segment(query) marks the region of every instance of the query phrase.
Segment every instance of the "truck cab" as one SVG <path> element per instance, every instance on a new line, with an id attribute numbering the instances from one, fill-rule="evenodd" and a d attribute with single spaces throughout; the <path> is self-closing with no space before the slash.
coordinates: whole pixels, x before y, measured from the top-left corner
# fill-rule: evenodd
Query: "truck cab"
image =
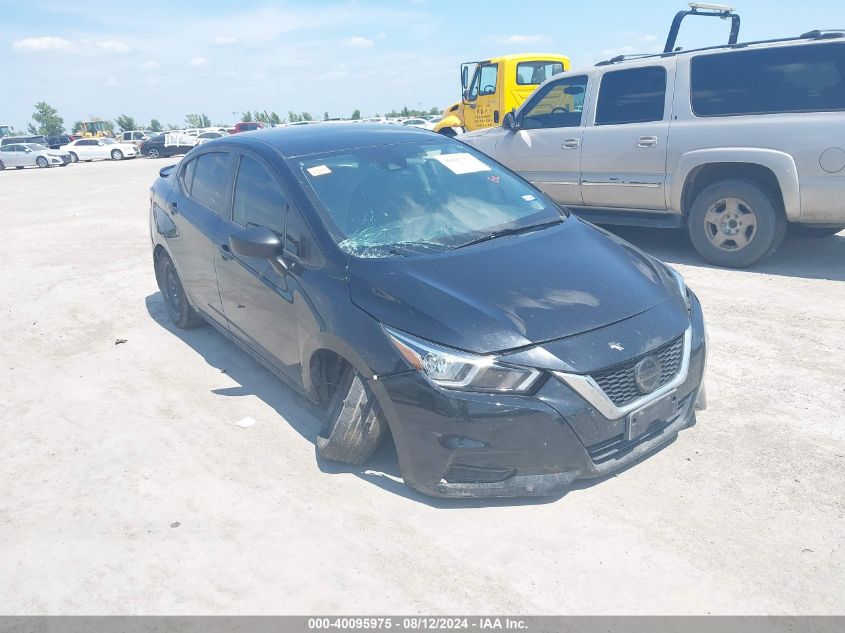
<path id="1" fill-rule="evenodd" d="M 462 99 L 444 110 L 442 120 L 435 125 L 434 130 L 448 136 L 454 136 L 458 133 L 499 126 L 504 115 L 520 106 L 536 87 L 552 76 L 570 69 L 570 61 L 568 57 L 556 54 L 534 54 L 530 53 L 496 57 L 476 62 L 468 62 L 461 65 Z"/>

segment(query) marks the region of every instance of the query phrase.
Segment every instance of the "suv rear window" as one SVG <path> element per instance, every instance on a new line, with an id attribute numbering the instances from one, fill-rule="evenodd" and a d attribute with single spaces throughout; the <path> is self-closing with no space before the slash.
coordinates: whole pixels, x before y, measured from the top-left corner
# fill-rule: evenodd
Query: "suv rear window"
<path id="1" fill-rule="evenodd" d="M 821 45 L 787 46 L 777 48 L 702 55 L 691 60 L 691 100 L 693 112 L 702 117 L 777 113 L 845 110 L 845 44 L 825 44 Z"/>
<path id="2" fill-rule="evenodd" d="M 667 75 L 665 68 L 658 66 L 606 72 L 602 77 L 599 92 L 595 125 L 610 125 L 662 121 L 664 116 Z"/>

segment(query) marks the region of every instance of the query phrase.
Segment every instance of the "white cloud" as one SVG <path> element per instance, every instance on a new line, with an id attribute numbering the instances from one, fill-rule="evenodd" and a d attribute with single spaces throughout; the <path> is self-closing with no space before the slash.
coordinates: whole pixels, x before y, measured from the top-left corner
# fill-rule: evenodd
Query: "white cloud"
<path id="1" fill-rule="evenodd" d="M 374 46 L 374 41 L 368 38 L 360 36 L 350 36 L 341 41 L 341 43 L 343 46 L 355 48 L 368 48 Z"/>
<path id="2" fill-rule="evenodd" d="M 501 45 L 518 45 L 535 44 L 547 42 L 549 39 L 547 36 L 543 35 L 511 34 L 513 35 L 493 35 L 487 38 Z"/>
<path id="3" fill-rule="evenodd" d="M 650 43 L 655 42 L 658 40 L 658 36 L 651 34 L 647 34 L 643 36 L 642 35 L 641 41 L 646 43 Z"/>
<path id="4" fill-rule="evenodd" d="M 12 43 L 15 50 L 27 52 L 49 52 L 53 51 L 64 52 L 76 52 L 76 44 L 73 42 L 60 37 L 38 37 L 34 38 L 26 38 Z"/>
<path id="5" fill-rule="evenodd" d="M 130 48 L 128 44 L 122 41 L 112 40 L 95 42 L 94 45 L 99 49 L 107 52 L 122 53 L 128 52 Z"/>
<path id="6" fill-rule="evenodd" d="M 202 67 L 208 64 L 208 59 L 201 57 L 197 57 L 190 60 L 189 65 L 191 67 L 197 68 Z"/>
<path id="7" fill-rule="evenodd" d="M 226 35 L 222 35 L 214 38 L 213 43 L 216 45 L 222 45 L 222 46 L 235 44 L 239 40 L 235 37 Z"/>
<path id="8" fill-rule="evenodd" d="M 140 68 L 144 70 L 153 70 L 158 69 L 160 65 L 157 62 L 153 61 L 149 61 L 142 64 L 141 64 Z"/>
<path id="9" fill-rule="evenodd" d="M 32 53 L 56 52 L 76 54 L 83 53 L 124 53 L 130 50 L 129 44 L 119 40 L 103 40 L 99 41 L 84 39 L 74 41 L 59 37 L 52 37 L 46 36 L 42 37 L 27 38 L 13 42 L 13 48 L 18 51 Z"/>

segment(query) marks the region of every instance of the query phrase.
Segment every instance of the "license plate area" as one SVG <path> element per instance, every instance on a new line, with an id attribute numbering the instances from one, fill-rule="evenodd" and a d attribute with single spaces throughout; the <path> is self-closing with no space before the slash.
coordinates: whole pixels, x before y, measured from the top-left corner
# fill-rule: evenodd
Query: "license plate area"
<path id="1" fill-rule="evenodd" d="M 678 409 L 678 396 L 676 392 L 673 392 L 643 407 L 632 412 L 627 416 L 624 437 L 625 441 L 631 441 L 641 436 L 656 421 L 667 421 L 675 415 Z"/>

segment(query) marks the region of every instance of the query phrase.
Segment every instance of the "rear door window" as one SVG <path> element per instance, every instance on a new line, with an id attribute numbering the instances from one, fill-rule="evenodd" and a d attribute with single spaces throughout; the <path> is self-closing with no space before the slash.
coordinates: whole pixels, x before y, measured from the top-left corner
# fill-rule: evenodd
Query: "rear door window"
<path id="1" fill-rule="evenodd" d="M 200 155 L 196 160 L 196 164 L 190 192 L 191 197 L 217 213 L 222 215 L 225 210 L 226 175 L 228 159 L 228 154 L 222 151 Z"/>
<path id="2" fill-rule="evenodd" d="M 284 235 L 287 204 L 286 197 L 273 175 L 260 163 L 252 158 L 245 156 L 241 158 L 235 185 L 232 220 L 243 227 L 258 226 L 270 229 L 281 235 Z"/>
<path id="3" fill-rule="evenodd" d="M 601 79 L 598 97 L 595 125 L 613 125 L 663 121 L 667 79 L 666 69 L 661 66 L 655 66 L 606 72 Z"/>
<path id="4" fill-rule="evenodd" d="M 845 110 L 845 44 L 815 44 L 733 52 L 697 56 L 691 60 L 691 101 L 693 112 L 699 117 L 728 116 L 793 112 L 834 111 Z"/>

